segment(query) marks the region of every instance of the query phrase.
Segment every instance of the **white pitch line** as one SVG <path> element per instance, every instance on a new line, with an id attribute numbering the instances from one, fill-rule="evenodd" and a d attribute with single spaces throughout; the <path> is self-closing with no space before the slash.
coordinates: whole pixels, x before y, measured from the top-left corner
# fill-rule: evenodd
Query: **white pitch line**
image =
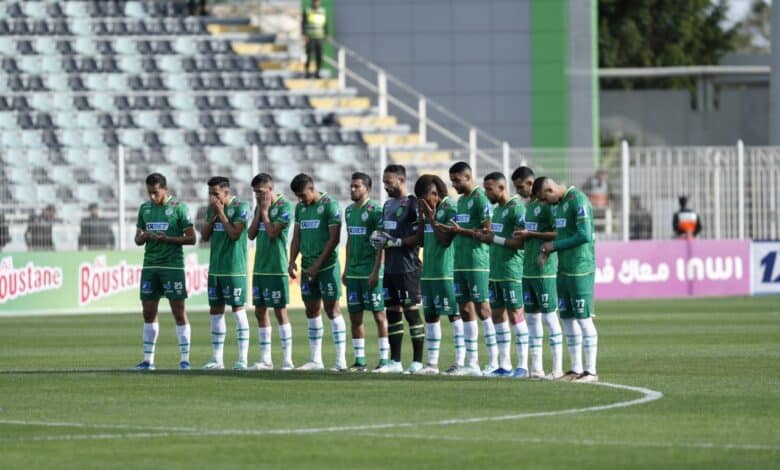
<path id="1" fill-rule="evenodd" d="M 644 395 L 637 399 L 596 406 L 541 412 L 537 412 L 480 417 L 417 422 L 337 426 L 310 428 L 276 429 L 239 429 L 211 430 L 194 428 L 141 426 L 137 425 L 107 424 L 97 424 L 66 422 L 25 421 L 21 420 L 0 420 L 0 424 L 9 424 L 52 427 L 67 427 L 147 431 L 158 431 L 164 433 L 183 433 L 200 436 L 283 435 L 298 435 L 343 432 L 368 431 L 384 429 L 405 428 L 420 426 L 442 426 L 483 422 L 515 420 L 539 417 L 547 417 L 601 411 L 639 405 L 657 400 L 664 396 L 661 392 L 645 388 L 603 382 L 596 385 L 612 388 L 627 390 Z M 117 436 L 128 436 L 128 434 L 117 434 Z"/>

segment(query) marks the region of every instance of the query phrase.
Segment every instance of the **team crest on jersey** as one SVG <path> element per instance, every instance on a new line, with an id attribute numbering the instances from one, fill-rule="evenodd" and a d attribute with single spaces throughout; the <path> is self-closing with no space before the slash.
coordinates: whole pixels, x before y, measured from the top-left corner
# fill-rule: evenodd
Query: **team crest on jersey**
<path id="1" fill-rule="evenodd" d="M 323 213 L 325 208 L 323 207 L 325 206 L 321 205 L 317 208 L 317 213 L 320 214 L 322 214 Z"/>
<path id="2" fill-rule="evenodd" d="M 232 217 L 234 213 L 234 209 L 231 207 L 230 209 L 229 207 L 226 213 L 226 214 L 228 217 Z"/>
<path id="3" fill-rule="evenodd" d="M 467 206 L 470 210 L 473 206 L 474 202 L 473 200 L 469 200 L 467 204 Z"/>
<path id="4" fill-rule="evenodd" d="M 398 217 L 402 217 L 401 216 L 403 213 L 404 210 L 403 205 L 397 209 L 395 214 L 397 218 Z"/>
<path id="5" fill-rule="evenodd" d="M 173 213 L 173 209 L 169 207 L 165 211 L 165 215 L 167 216 L 171 216 Z"/>
<path id="6" fill-rule="evenodd" d="M 278 213 L 278 208 L 275 207 L 271 209 L 270 215 L 273 217 L 275 217 Z"/>
<path id="7" fill-rule="evenodd" d="M 564 211 L 568 210 L 568 202 L 565 202 L 563 205 L 563 209 Z"/>
<path id="8" fill-rule="evenodd" d="M 361 220 L 365 222 L 366 221 L 367 221 L 369 217 L 368 212 L 364 212 L 361 216 Z"/>
<path id="9" fill-rule="evenodd" d="M 541 207 L 538 206 L 534 208 L 534 215 L 538 216 L 539 215 L 541 211 Z"/>
<path id="10" fill-rule="evenodd" d="M 436 215 L 437 218 L 442 218 L 444 214 L 444 211 L 443 210 L 439 210 Z"/>

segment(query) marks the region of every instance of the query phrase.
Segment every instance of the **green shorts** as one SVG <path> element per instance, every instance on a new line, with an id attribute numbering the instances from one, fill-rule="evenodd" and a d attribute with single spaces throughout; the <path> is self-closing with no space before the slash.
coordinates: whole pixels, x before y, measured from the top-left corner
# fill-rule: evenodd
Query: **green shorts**
<path id="1" fill-rule="evenodd" d="M 262 307 L 285 308 L 289 302 L 289 279 L 287 275 L 261 275 L 255 274 L 253 277 L 253 306 Z"/>
<path id="2" fill-rule="evenodd" d="M 233 306 L 244 306 L 246 302 L 247 281 L 246 276 L 218 276 L 208 275 L 208 301 L 210 306 L 228 305 Z"/>
<path id="3" fill-rule="evenodd" d="M 341 292 L 340 287 L 340 268 L 338 262 L 335 265 L 327 269 L 320 271 L 314 279 L 309 280 L 303 272 L 301 278 L 301 293 L 303 301 L 315 300 L 336 301 L 340 299 Z"/>
<path id="4" fill-rule="evenodd" d="M 523 278 L 523 282 L 524 304 L 526 313 L 553 313 L 557 309 L 558 303 L 557 286 L 555 277 L 550 277 L 546 278 Z"/>
<path id="5" fill-rule="evenodd" d="M 180 300 L 187 299 L 186 278 L 184 269 L 147 268 L 143 268 L 141 275 L 140 300 L 145 301 L 157 301 L 164 295 L 170 300 Z"/>
<path id="6" fill-rule="evenodd" d="M 454 286 L 456 299 L 458 303 L 472 302 L 477 303 L 487 302 L 489 299 L 489 271 L 454 271 Z"/>
<path id="7" fill-rule="evenodd" d="M 584 275 L 572 276 L 559 273 L 557 279 L 558 304 L 561 318 L 587 318 L 593 315 L 594 311 L 593 304 L 594 282 L 594 273 Z"/>
<path id="8" fill-rule="evenodd" d="M 421 282 L 423 312 L 425 317 L 440 316 L 452 316 L 458 314 L 458 307 L 455 292 L 454 282 L 450 279 L 443 279 L 427 280 L 423 279 Z"/>
<path id="9" fill-rule="evenodd" d="M 368 285 L 368 278 L 346 278 L 346 284 L 348 313 L 360 313 L 364 311 L 380 312 L 385 309 L 383 288 L 382 283 L 381 276 L 377 285 L 372 290 Z"/>
<path id="10" fill-rule="evenodd" d="M 490 303 L 491 309 L 502 309 L 515 310 L 523 308 L 523 287 L 521 281 L 490 281 L 489 285 Z"/>

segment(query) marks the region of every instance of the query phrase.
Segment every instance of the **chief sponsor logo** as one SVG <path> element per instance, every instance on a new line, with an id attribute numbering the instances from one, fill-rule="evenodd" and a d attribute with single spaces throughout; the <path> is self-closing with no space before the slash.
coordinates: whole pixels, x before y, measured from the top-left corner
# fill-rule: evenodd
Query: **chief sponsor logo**
<path id="1" fill-rule="evenodd" d="M 556 218 L 555 220 L 555 224 L 556 228 L 562 228 L 566 227 L 567 223 L 567 220 L 564 218 Z"/>
<path id="2" fill-rule="evenodd" d="M 260 222 L 258 226 L 258 230 L 261 231 L 266 231 L 266 228 L 265 223 L 261 222 Z"/>
<path id="3" fill-rule="evenodd" d="M 223 222 L 216 222 L 213 230 L 216 232 L 224 232 L 224 227 L 222 223 Z"/>
<path id="4" fill-rule="evenodd" d="M 425 224 L 424 228 L 424 232 L 427 233 L 432 233 L 434 232 L 433 228 L 431 224 Z"/>
<path id="5" fill-rule="evenodd" d="M 299 225 L 300 225 L 300 229 L 304 230 L 309 229 L 318 229 L 320 226 L 320 220 L 313 219 L 315 220 L 302 220 Z"/>
<path id="6" fill-rule="evenodd" d="M 538 224 L 535 222 L 530 222 L 526 221 L 525 224 L 525 228 L 529 231 L 538 231 Z"/>
<path id="7" fill-rule="evenodd" d="M 494 233 L 498 233 L 503 231 L 504 227 L 504 224 L 498 223 L 492 223 L 491 225 L 491 229 Z"/>
<path id="8" fill-rule="evenodd" d="M 465 223 L 469 223 L 470 221 L 470 215 L 468 214 L 457 214 L 454 219 L 456 220 L 454 221 L 460 224 Z"/>
<path id="9" fill-rule="evenodd" d="M 367 231 L 366 227 L 356 226 L 351 226 L 349 227 L 348 228 L 348 234 L 353 236 L 357 236 L 366 235 Z"/>
<path id="10" fill-rule="evenodd" d="M 397 222 L 392 220 L 386 220 L 383 225 L 384 229 L 389 230 L 395 230 L 397 227 Z"/>
<path id="11" fill-rule="evenodd" d="M 147 231 L 167 231 L 169 226 L 169 223 L 165 222 L 148 222 L 147 221 L 146 226 Z"/>
<path id="12" fill-rule="evenodd" d="M 58 267 L 37 266 L 32 262 L 28 262 L 24 267 L 16 269 L 13 265 L 13 257 L 5 257 L 0 262 L 0 304 L 22 297 L 39 292 L 49 290 L 61 288 L 63 283 L 63 276 L 62 269 Z"/>

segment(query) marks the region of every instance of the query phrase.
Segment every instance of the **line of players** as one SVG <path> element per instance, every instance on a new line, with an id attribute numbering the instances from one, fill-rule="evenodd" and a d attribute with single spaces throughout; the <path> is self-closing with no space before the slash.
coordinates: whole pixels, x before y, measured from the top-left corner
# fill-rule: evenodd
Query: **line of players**
<path id="1" fill-rule="evenodd" d="M 364 311 L 371 311 L 377 326 L 379 362 L 372 372 L 439 375 L 440 316 L 448 316 L 454 337 L 455 361 L 443 374 L 466 376 L 488 375 L 584 382 L 596 381 L 597 333 L 592 319 L 595 263 L 592 209 L 586 195 L 573 187 L 565 187 L 546 177 L 537 178 L 529 167 L 519 167 L 510 177 L 517 194 L 512 196 L 506 176 L 497 172 L 485 175 L 482 188 L 475 181 L 468 163 L 458 162 L 450 168 L 451 184 L 460 196 L 457 202 L 449 198 L 446 184 L 436 175 L 422 175 L 414 184 L 414 195 L 407 192 L 405 167 L 391 164 L 383 172 L 383 184 L 389 198 L 383 207 L 369 198 L 373 180 L 366 173 L 353 173 L 350 184 L 351 205 L 346 209 L 346 268 L 342 273 L 338 258 L 342 219 L 338 202 L 316 189 L 312 177 L 299 173 L 289 185 L 299 201 L 295 206 L 275 189 L 270 174 L 256 174 L 251 183 L 257 205 L 252 214 L 250 204 L 231 194 L 229 179 L 215 176 L 208 181 L 209 205 L 201 235 L 210 245 L 208 285 L 211 325 L 212 357 L 203 369 L 224 369 L 225 306 L 230 305 L 236 321 L 238 357 L 233 369 L 272 370 L 270 309 L 274 309 L 283 359 L 282 370 L 292 370 L 292 332 L 288 316 L 289 278 L 299 279 L 308 322 L 309 360 L 297 370 L 324 370 L 322 355 L 323 309 L 330 320 L 335 352 L 334 371 L 366 371 Z M 139 209 L 135 243 L 146 246 L 140 291 L 144 320 L 144 359 L 135 369 L 153 370 L 158 331 L 157 312 L 160 297 L 167 296 L 176 322 L 182 369 L 188 369 L 191 332 L 185 309 L 186 289 L 182 245 L 195 244 L 195 232 L 186 206 L 168 193 L 165 176 L 155 173 L 145 179 L 149 198 Z M 246 310 L 247 237 L 256 241 L 252 296 L 258 325 L 259 361 L 248 366 L 249 326 Z M 355 362 L 348 369 L 346 359 L 346 325 L 340 311 L 341 283 L 346 287 Z M 409 324 L 414 359 L 405 371 L 400 361 L 405 321 Z M 543 322 L 548 330 L 553 371 L 545 375 L 542 364 Z M 478 318 L 481 322 L 488 359 L 484 369 L 478 363 Z M 570 357 L 570 370 L 564 374 L 559 311 Z M 511 358 L 512 329 L 518 362 L 514 367 Z M 290 223 L 294 227 L 288 255 L 287 239 Z M 419 257 L 419 247 L 425 249 L 422 262 Z"/>

